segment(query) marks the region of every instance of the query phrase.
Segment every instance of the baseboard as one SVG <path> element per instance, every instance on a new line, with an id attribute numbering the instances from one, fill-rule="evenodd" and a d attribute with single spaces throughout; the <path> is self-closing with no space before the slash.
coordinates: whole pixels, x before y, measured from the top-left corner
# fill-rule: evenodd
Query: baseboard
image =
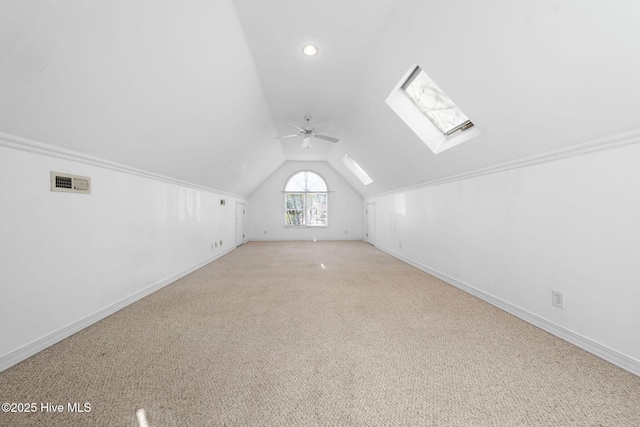
<path id="1" fill-rule="evenodd" d="M 635 375 L 640 377 L 640 362 L 617 351 L 574 332 L 564 327 L 485 292 L 409 258 L 381 246 L 375 246 L 379 249 L 415 267 L 495 306 L 527 322 L 607 361 Z"/>
<path id="2" fill-rule="evenodd" d="M 129 305 L 149 295 L 212 262 L 235 249 L 234 247 L 201 261 L 173 275 L 159 281 L 131 295 L 89 315 L 83 318 L 73 322 L 36 340 L 0 357 L 0 373 L 52 345 L 57 343 L 79 331 L 103 319 Z"/>
<path id="3" fill-rule="evenodd" d="M 259 242 L 257 241 L 266 242 L 289 241 L 362 241 L 362 237 L 342 238 L 334 238 L 328 237 L 326 238 L 250 238 L 249 241 Z"/>

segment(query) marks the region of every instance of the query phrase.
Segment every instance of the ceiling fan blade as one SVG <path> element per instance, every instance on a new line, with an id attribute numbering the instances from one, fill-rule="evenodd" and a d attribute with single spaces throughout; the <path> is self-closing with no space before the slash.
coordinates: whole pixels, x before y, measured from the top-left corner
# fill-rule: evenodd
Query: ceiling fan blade
<path id="1" fill-rule="evenodd" d="M 325 140 L 336 143 L 337 141 L 338 143 L 339 139 L 334 137 L 333 137 L 317 134 L 312 135 L 317 138 Z"/>
<path id="2" fill-rule="evenodd" d="M 275 137 L 278 138 L 284 138 L 297 137 L 301 135 L 299 134 L 290 134 L 292 135 L 287 135 L 279 137 Z"/>
<path id="3" fill-rule="evenodd" d="M 298 127 L 291 124 L 287 124 L 287 126 L 291 127 L 297 130 L 302 133 L 306 132 L 302 129 Z"/>

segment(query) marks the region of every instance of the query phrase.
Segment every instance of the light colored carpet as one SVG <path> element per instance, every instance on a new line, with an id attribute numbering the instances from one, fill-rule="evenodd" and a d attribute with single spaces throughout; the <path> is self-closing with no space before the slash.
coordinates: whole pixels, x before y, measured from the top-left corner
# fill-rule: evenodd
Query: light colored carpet
<path id="1" fill-rule="evenodd" d="M 80 425 L 137 426 L 135 411 L 143 407 L 152 426 L 222 425 L 237 426 L 526 426 L 640 426 L 640 378 L 622 370 L 386 254 L 363 242 L 252 242 L 150 296 L 126 308 L 0 374 L 0 394 L 3 402 L 90 402 L 90 413 L 0 414 L 0 425 Z"/>

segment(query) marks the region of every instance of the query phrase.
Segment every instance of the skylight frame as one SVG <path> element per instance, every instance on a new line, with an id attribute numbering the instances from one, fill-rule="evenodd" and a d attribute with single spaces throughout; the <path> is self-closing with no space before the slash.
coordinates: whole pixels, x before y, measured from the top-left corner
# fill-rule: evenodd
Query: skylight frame
<path id="1" fill-rule="evenodd" d="M 346 153 L 342 160 L 343 162 L 349 169 L 365 186 L 373 183 L 373 179 L 363 170 L 361 166 L 357 163 Z"/>
<path id="2" fill-rule="evenodd" d="M 468 129 L 474 125 L 466 115 L 436 83 L 417 65 L 413 72 L 401 87 L 405 94 L 414 104 L 443 134 L 448 136 L 460 130 L 464 130 Z M 449 120 L 456 120 L 454 125 L 446 128 L 442 126 L 442 119 L 438 120 L 438 113 L 433 113 L 439 109 L 432 109 L 427 107 L 426 102 L 433 105 L 437 103 L 442 107 L 447 107 L 454 117 Z M 429 94 L 422 96 L 424 91 L 417 97 L 411 92 L 415 92 L 412 86 L 418 77 L 435 92 L 435 99 L 430 99 Z"/>
<path id="3" fill-rule="evenodd" d="M 482 134 L 477 125 L 463 127 L 454 132 L 449 135 L 445 135 L 414 103 L 405 92 L 402 87 L 410 78 L 418 68 L 422 69 L 418 64 L 414 63 L 407 70 L 391 91 L 385 100 L 385 102 L 396 114 L 418 137 L 435 155 Z"/>

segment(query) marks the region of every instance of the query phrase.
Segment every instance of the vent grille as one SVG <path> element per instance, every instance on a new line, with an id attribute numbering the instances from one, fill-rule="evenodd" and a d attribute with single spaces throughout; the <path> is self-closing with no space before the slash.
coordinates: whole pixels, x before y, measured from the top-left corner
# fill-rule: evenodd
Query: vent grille
<path id="1" fill-rule="evenodd" d="M 69 192 L 85 194 L 91 194 L 91 178 L 87 177 L 51 171 L 50 176 L 51 191 L 62 192 Z"/>
<path id="2" fill-rule="evenodd" d="M 55 178 L 55 187 L 58 188 L 64 188 L 71 189 L 72 187 L 72 181 L 73 179 L 71 177 L 57 176 Z"/>

